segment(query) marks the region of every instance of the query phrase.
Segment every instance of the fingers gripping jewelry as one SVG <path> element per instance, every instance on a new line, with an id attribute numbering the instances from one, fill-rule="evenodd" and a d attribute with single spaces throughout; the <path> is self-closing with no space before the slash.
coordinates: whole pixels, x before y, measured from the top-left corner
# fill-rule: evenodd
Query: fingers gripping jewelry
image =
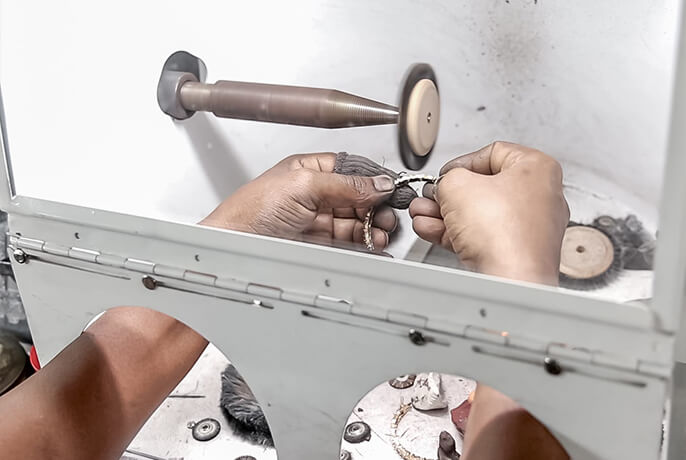
<path id="1" fill-rule="evenodd" d="M 440 180 L 440 177 L 426 174 L 411 174 L 401 173 L 397 179 L 395 179 L 394 184 L 396 188 L 401 187 L 416 182 L 425 182 L 435 184 Z M 375 251 L 372 235 L 372 226 L 374 215 L 374 209 L 370 208 L 368 212 L 366 213 L 363 225 L 363 241 L 368 251 L 373 252 Z"/>

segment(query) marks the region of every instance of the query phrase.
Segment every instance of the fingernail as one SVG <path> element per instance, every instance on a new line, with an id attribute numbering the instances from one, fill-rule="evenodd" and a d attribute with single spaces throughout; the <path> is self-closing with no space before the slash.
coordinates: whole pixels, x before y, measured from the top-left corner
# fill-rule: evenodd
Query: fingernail
<path id="1" fill-rule="evenodd" d="M 422 194 L 425 198 L 429 198 L 433 199 L 434 197 L 435 189 L 435 185 L 430 183 L 426 183 L 423 187 L 422 190 Z"/>
<path id="2" fill-rule="evenodd" d="M 376 190 L 380 192 L 386 192 L 393 191 L 395 188 L 394 180 L 388 176 L 382 175 L 380 176 L 376 176 L 372 178 L 373 183 Z"/>

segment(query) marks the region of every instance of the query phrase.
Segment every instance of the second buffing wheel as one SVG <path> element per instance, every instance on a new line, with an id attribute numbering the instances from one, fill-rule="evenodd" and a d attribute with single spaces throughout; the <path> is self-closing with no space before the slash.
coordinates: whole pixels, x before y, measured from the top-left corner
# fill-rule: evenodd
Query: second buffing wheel
<path id="1" fill-rule="evenodd" d="M 566 287 L 569 283 L 573 288 L 581 283 L 591 288 L 606 285 L 607 277 L 616 273 L 619 262 L 619 254 L 616 246 L 607 234 L 600 230 L 590 226 L 582 225 L 572 225 L 566 229 L 562 243 L 560 268 L 561 284 Z"/>
<path id="2" fill-rule="evenodd" d="M 440 116 L 440 102 L 437 81 L 432 68 L 427 64 L 416 64 L 410 68 L 406 77 L 399 105 L 399 122 L 398 127 L 399 149 L 404 165 L 411 170 L 420 170 L 428 160 L 437 139 Z"/>

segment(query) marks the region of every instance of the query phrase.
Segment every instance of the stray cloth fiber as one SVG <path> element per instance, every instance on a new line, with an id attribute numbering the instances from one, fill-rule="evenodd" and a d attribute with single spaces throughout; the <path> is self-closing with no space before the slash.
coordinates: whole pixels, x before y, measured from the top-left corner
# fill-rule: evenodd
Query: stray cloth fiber
<path id="1" fill-rule="evenodd" d="M 341 152 L 337 154 L 333 172 L 338 174 L 371 177 L 381 175 L 386 175 L 392 177 L 395 181 L 400 175 L 394 171 L 384 167 L 365 157 L 344 152 Z M 385 204 L 397 209 L 407 209 L 414 198 L 417 198 L 417 194 L 413 188 L 408 185 L 397 187 L 397 188 Z"/>

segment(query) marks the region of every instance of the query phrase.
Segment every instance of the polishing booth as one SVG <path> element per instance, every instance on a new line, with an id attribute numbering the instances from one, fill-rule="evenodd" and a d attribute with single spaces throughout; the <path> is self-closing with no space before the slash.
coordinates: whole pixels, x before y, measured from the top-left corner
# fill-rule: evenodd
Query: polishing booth
<path id="1" fill-rule="evenodd" d="M 336 457 L 345 421 L 356 401 L 377 383 L 410 371 L 436 371 L 468 376 L 508 394 L 546 424 L 575 459 L 657 459 L 667 451 L 670 459 L 686 458 L 686 373 L 675 357 L 686 361 L 686 344 L 677 346 L 686 272 L 685 182 L 686 162 L 686 43 L 681 36 L 682 4 L 678 0 L 596 1 L 412 1 L 92 2 L 0 2 L 0 72 L 3 166 L 0 208 L 8 212 L 12 262 L 40 360 L 46 363 L 79 334 L 99 312 L 118 305 L 140 305 L 170 314 L 200 332 L 231 358 L 262 402 L 280 460 Z M 432 66 L 440 91 L 440 123 L 436 144 L 421 172 L 434 175 L 446 161 L 500 139 L 535 147 L 561 161 L 572 221 L 588 225 L 600 216 L 636 217 L 645 232 L 658 238 L 654 264 L 635 271 L 621 268 L 601 285 L 552 288 L 471 273 L 438 261 L 435 250 L 414 235 L 407 211 L 399 211 L 401 229 L 388 250 L 394 257 L 197 226 L 224 198 L 289 154 L 325 151 L 359 153 L 396 171 L 407 170 L 399 155 L 396 124 L 330 129 L 220 118 L 203 110 L 181 121 L 161 111 L 156 90 L 165 61 L 176 51 L 187 51 L 204 62 L 207 82 L 225 80 L 334 89 L 396 106 L 407 69 L 417 61 Z M 266 345 L 249 346 L 257 333 Z"/>

